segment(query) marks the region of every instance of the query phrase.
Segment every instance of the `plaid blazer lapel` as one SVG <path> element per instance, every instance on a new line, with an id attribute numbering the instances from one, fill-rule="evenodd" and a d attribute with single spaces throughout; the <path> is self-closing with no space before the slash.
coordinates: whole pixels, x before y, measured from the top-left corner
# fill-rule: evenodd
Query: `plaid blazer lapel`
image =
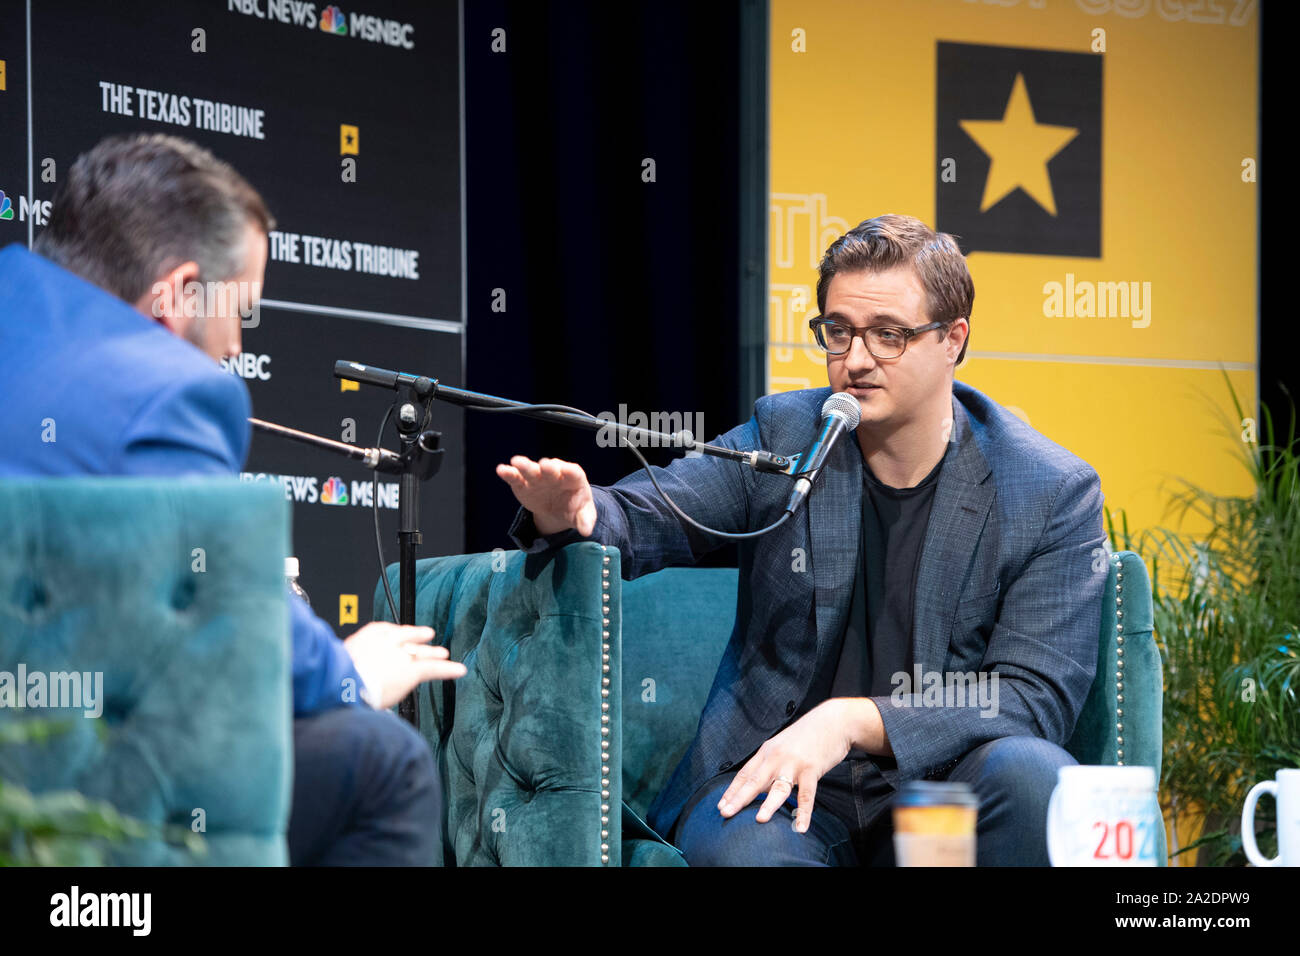
<path id="1" fill-rule="evenodd" d="M 833 448 L 808 499 L 808 533 L 809 561 L 814 577 L 814 610 L 817 635 L 816 652 L 819 660 L 843 628 L 850 603 L 844 596 L 852 593 L 860 546 L 863 483 L 861 450 L 854 433 L 842 435 Z"/>
<path id="2" fill-rule="evenodd" d="M 996 487 L 986 480 L 991 472 L 974 436 L 964 406 L 953 397 L 953 424 L 931 511 L 919 566 L 913 624 L 913 663 L 924 671 L 942 671 L 945 662 L 956 608 L 996 493 Z"/>

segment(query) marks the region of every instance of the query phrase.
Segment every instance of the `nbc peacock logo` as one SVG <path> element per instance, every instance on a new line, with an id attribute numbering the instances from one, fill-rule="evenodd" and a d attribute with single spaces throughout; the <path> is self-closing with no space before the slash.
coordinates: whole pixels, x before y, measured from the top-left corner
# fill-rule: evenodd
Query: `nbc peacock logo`
<path id="1" fill-rule="evenodd" d="M 347 27 L 344 14 L 337 5 L 329 5 L 322 11 L 320 22 L 320 29 L 328 33 L 347 36 Z"/>
<path id="2" fill-rule="evenodd" d="M 4 191 L 0 188 L 0 220 L 12 220 L 14 216 L 11 200 L 6 195 Z"/>
<path id="3" fill-rule="evenodd" d="M 322 489 L 321 502 L 328 505 L 347 505 L 349 500 L 345 482 L 337 477 L 330 477 L 324 484 Z"/>

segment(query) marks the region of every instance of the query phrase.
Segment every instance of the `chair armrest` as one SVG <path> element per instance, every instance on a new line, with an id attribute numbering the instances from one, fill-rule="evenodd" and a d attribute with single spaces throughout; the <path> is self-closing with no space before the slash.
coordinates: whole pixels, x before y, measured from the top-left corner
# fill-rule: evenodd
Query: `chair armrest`
<path id="1" fill-rule="evenodd" d="M 421 688 L 421 714 L 434 719 L 421 730 L 440 748 L 438 756 L 445 773 L 446 831 L 457 865 L 621 865 L 621 786 L 620 553 L 590 541 L 541 554 L 506 551 L 421 560 L 417 565 L 416 623 L 436 628 L 436 640 L 467 665 L 466 677 Z M 376 612 L 389 618 L 381 586 L 376 592 Z M 395 568 L 388 569 L 395 589 Z"/>
<path id="2" fill-rule="evenodd" d="M 1109 562 L 1096 675 L 1073 735 L 1066 748 L 1082 764 L 1107 764 L 1144 765 L 1153 767 L 1159 780 L 1162 750 L 1162 662 L 1153 635 L 1153 612 L 1150 580 L 1144 563 L 1136 553 L 1126 551 L 1113 554 Z"/>
<path id="3" fill-rule="evenodd" d="M 1141 557 L 1130 550 L 1111 554 L 1102 612 L 1097 673 L 1067 749 L 1083 765 L 1140 765 L 1153 767 L 1158 785 L 1160 779 L 1163 744 L 1163 662 L 1153 634 L 1153 601 L 1149 575 Z M 1156 860 L 1159 866 L 1167 864 L 1166 833 L 1163 825 L 1157 828 Z"/>

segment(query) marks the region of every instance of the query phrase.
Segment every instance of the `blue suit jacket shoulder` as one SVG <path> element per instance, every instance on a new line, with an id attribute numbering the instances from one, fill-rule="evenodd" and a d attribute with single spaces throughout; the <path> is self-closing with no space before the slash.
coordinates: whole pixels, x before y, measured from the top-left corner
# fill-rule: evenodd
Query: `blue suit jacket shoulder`
<path id="1" fill-rule="evenodd" d="M 0 475 L 139 475 L 238 474 L 249 450 L 251 401 L 243 381 L 221 370 L 208 356 L 107 292 L 15 243 L 0 251 L 0 349 L 10 359 L 6 385 L 7 402 L 0 417 Z M 357 691 L 362 684 L 349 655 L 328 624 L 314 615 L 298 597 L 290 595 L 294 711 L 297 717 L 355 701 L 344 681 L 351 678 Z"/>
<path id="2" fill-rule="evenodd" d="M 12 359 L 6 376 L 10 402 L 0 423 L 0 436 L 7 450 L 2 467 L 12 474 L 80 474 L 237 473 L 248 451 L 250 401 L 244 382 L 218 368 L 205 354 L 105 291 L 16 244 L 0 250 L 0 347 Z"/>

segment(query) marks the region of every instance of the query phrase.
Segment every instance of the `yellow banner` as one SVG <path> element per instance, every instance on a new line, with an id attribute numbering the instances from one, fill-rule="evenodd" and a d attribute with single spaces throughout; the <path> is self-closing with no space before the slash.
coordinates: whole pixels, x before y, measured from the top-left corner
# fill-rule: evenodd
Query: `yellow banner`
<path id="1" fill-rule="evenodd" d="M 1020 415 L 1041 432 L 1097 467 L 1109 508 L 1127 510 L 1131 530 L 1172 522 L 1164 507 L 1179 478 L 1222 493 L 1248 492 L 1250 480 L 1231 455 L 1250 425 L 1236 420 L 1220 368 L 1225 368 L 1249 416 L 1255 415 L 1257 344 L 1258 11 L 1254 2 L 1164 0 L 1029 0 L 1017 3 L 964 0 L 772 0 L 771 43 L 768 391 L 827 385 L 825 362 L 806 326 L 816 309 L 816 266 L 829 242 L 864 219 L 887 213 L 907 213 L 959 238 L 976 286 L 969 353 L 956 375 Z"/>

